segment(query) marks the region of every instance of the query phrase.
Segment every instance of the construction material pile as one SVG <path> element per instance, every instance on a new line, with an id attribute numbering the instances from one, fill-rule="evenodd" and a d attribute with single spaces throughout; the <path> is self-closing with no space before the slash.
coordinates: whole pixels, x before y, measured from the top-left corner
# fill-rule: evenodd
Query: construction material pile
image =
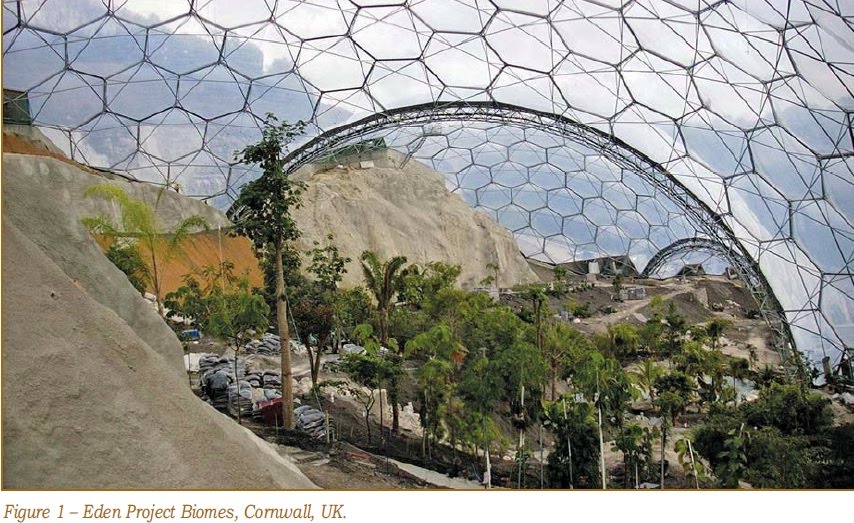
<path id="1" fill-rule="evenodd" d="M 280 336 L 269 333 L 264 333 L 260 338 L 249 341 L 245 346 L 244 350 L 246 354 L 255 354 L 265 356 L 276 356 L 280 354 L 281 348 Z M 292 339 L 290 341 L 290 349 L 292 353 L 299 354 L 305 352 L 305 348 L 303 344 Z"/>
<path id="2" fill-rule="evenodd" d="M 295 422 L 296 428 L 307 433 L 316 439 L 325 439 L 326 435 L 327 423 L 331 424 L 331 421 L 327 421 L 326 416 L 323 412 L 313 407 L 307 405 L 303 405 L 295 409 Z"/>
<path id="3" fill-rule="evenodd" d="M 249 341 L 244 348 L 246 354 L 256 354 L 268 356 L 276 355 L 280 355 L 281 346 L 280 337 L 277 335 L 269 333 L 265 333 L 261 338 Z"/>
<path id="4" fill-rule="evenodd" d="M 252 417 L 265 421 L 272 419 L 274 423 L 276 419 L 264 414 L 266 410 L 279 411 L 281 403 L 281 376 L 278 371 L 266 370 L 246 370 L 246 359 L 237 358 L 238 381 L 234 373 L 234 356 L 219 356 L 215 354 L 204 353 L 199 355 L 199 382 L 201 389 L 208 400 L 215 408 L 235 415 L 239 412 L 242 418 Z M 324 412 L 303 404 L 295 409 L 295 424 L 297 429 L 305 432 L 317 439 L 326 439 L 326 421 Z"/>

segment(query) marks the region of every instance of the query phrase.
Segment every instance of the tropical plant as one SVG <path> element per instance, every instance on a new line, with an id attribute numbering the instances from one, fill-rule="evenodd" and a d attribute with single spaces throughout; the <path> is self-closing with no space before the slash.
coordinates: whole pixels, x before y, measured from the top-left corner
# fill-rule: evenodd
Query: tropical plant
<path id="1" fill-rule="evenodd" d="M 336 324 L 336 310 L 335 295 L 321 286 L 318 282 L 307 282 L 292 291 L 291 298 L 291 311 L 292 319 L 308 356 L 310 374 L 313 386 L 318 386 L 319 374 L 323 355 L 329 343 Z"/>
<path id="2" fill-rule="evenodd" d="M 546 315 L 548 308 L 547 299 L 544 287 L 539 284 L 532 284 L 525 287 L 522 293 L 522 298 L 531 302 L 534 316 L 533 319 L 535 327 L 535 344 L 538 350 L 542 351 L 543 342 L 542 333 L 542 327 L 543 319 Z"/>
<path id="3" fill-rule="evenodd" d="M 127 245 L 123 247 L 114 242 L 107 250 L 105 254 L 110 261 L 126 275 L 130 283 L 141 293 L 145 293 L 146 282 L 150 281 L 151 273 L 141 255 L 135 245 Z"/>
<path id="4" fill-rule="evenodd" d="M 610 339 L 610 343 L 616 357 L 625 357 L 635 355 L 639 347 L 640 337 L 637 329 L 634 325 L 626 323 L 619 324 L 608 326 L 608 335 Z"/>
<path id="5" fill-rule="evenodd" d="M 715 469 L 715 474 L 722 488 L 737 488 L 739 482 L 744 476 L 747 470 L 747 456 L 745 452 L 745 447 L 746 443 L 742 425 L 737 431 L 731 430 L 723 443 L 724 450 L 721 451 L 718 456 L 719 465 Z"/>
<path id="6" fill-rule="evenodd" d="M 379 314 L 380 340 L 381 345 L 386 345 L 389 335 L 388 330 L 389 312 L 394 296 L 401 288 L 403 281 L 402 270 L 407 261 L 406 257 L 396 256 L 384 262 L 380 261 L 376 254 L 370 251 L 364 251 L 360 257 L 361 265 L 367 289 L 372 293 L 376 301 Z"/>
<path id="7" fill-rule="evenodd" d="M 704 482 L 708 480 L 707 470 L 704 464 L 695 453 L 693 447 L 693 442 L 690 435 L 676 441 L 674 448 L 677 453 L 677 458 L 686 476 L 689 475 L 693 477 L 696 489 L 700 489 L 700 481 Z"/>
<path id="8" fill-rule="evenodd" d="M 658 366 L 650 359 L 645 359 L 642 363 L 639 369 L 631 374 L 634 383 L 644 392 L 648 395 L 651 404 L 655 405 L 655 383 L 658 378 L 663 375 L 664 369 Z"/>
<path id="9" fill-rule="evenodd" d="M 728 327 L 731 325 L 731 321 L 723 318 L 714 318 L 708 322 L 705 328 L 705 331 L 711 343 L 712 350 L 717 350 L 720 338 Z"/>
<path id="10" fill-rule="evenodd" d="M 592 351 L 592 346 L 586 336 L 577 330 L 562 322 L 552 322 L 547 325 L 543 339 L 543 355 L 549 371 L 550 397 L 552 401 L 556 400 L 556 386 L 558 378 L 564 375 L 565 369 L 581 360 L 586 352 Z"/>
<path id="11" fill-rule="evenodd" d="M 655 405 L 659 408 L 662 415 L 669 415 L 674 425 L 675 424 L 677 416 L 683 413 L 691 400 L 695 387 L 693 380 L 690 377 L 679 371 L 674 372 L 660 376 L 654 381 L 654 387 L 657 394 Z"/>
<path id="12" fill-rule="evenodd" d="M 414 264 L 403 270 L 400 291 L 400 298 L 410 306 L 418 308 L 424 307 L 443 289 L 452 288 L 461 273 L 461 266 L 448 264 L 440 261 L 432 261 L 422 268 Z"/>
<path id="13" fill-rule="evenodd" d="M 125 249 L 132 246 L 148 259 L 148 276 L 141 272 L 137 275 L 144 277 L 154 293 L 159 314 L 163 317 L 165 313 L 162 302 L 162 267 L 180 253 L 181 244 L 194 229 L 207 229 L 207 223 L 200 215 L 193 215 L 183 220 L 170 230 L 160 225 L 156 212 L 162 192 L 158 193 L 154 207 L 142 200 L 130 197 L 126 191 L 117 185 L 105 183 L 88 187 L 84 192 L 84 197 L 99 198 L 117 204 L 119 212 L 118 221 L 104 212 L 92 217 L 85 217 L 80 221 L 93 233 L 103 235 L 120 249 Z"/>
<path id="14" fill-rule="evenodd" d="M 453 377 L 456 366 L 464 357 L 466 350 L 462 344 L 455 340 L 449 327 L 443 324 L 439 324 L 411 339 L 405 346 L 405 354 L 409 357 L 426 358 L 426 362 L 420 366 L 416 372 L 422 406 L 421 422 L 424 429 L 423 451 L 429 454 L 432 442 L 438 442 L 442 436 L 441 410 L 443 405 L 450 399 L 454 383 Z"/>
<path id="15" fill-rule="evenodd" d="M 550 485 L 555 488 L 573 488 L 578 487 L 595 488 L 600 485 L 599 465 L 600 452 L 595 415 L 595 410 L 591 404 L 563 400 L 547 404 L 543 422 L 544 426 L 553 433 L 555 440 L 555 449 L 549 454 L 547 473 Z"/>
<path id="16" fill-rule="evenodd" d="M 402 270 L 407 261 L 406 257 L 396 256 L 384 262 L 380 261 L 376 254 L 370 251 L 364 251 L 360 258 L 361 265 L 367 288 L 374 296 L 377 302 L 377 307 L 379 315 L 380 344 L 385 347 L 389 341 L 389 310 L 392 306 L 392 299 L 402 286 Z M 398 394 L 395 383 L 389 387 L 390 400 L 392 404 L 392 432 L 399 433 L 399 407 L 395 399 Z"/>
<path id="17" fill-rule="evenodd" d="M 224 290 L 216 290 L 206 298 L 208 312 L 204 328 L 209 334 L 229 340 L 235 352 L 234 363 L 234 368 L 237 390 L 237 421 L 241 423 L 240 393 L 238 369 L 237 362 L 242 349 L 251 338 L 250 333 L 266 332 L 270 310 L 262 295 L 253 293 L 249 288 L 248 284 L 245 280 L 235 287 Z"/>
<path id="18" fill-rule="evenodd" d="M 249 237 L 253 243 L 258 254 L 273 266 L 275 277 L 276 325 L 282 344 L 280 367 L 282 377 L 283 421 L 286 431 L 294 428 L 292 376 L 290 354 L 287 349 L 290 339 L 285 292 L 283 258 L 287 242 L 299 238 L 299 231 L 292 217 L 292 211 L 299 206 L 303 184 L 292 179 L 285 170 L 285 157 L 289 145 L 304 132 L 305 123 L 301 121 L 293 124 L 284 121 L 277 125 L 278 119 L 271 113 L 267 113 L 260 141 L 247 146 L 235 155 L 238 162 L 249 165 L 259 164 L 263 173 L 259 178 L 243 185 L 237 199 L 229 210 L 229 216 L 235 224 L 236 231 Z"/>
<path id="19" fill-rule="evenodd" d="M 681 338 L 685 333 L 687 326 L 687 322 L 685 318 L 680 312 L 674 302 L 668 302 L 668 310 L 665 318 L 665 331 L 667 343 L 667 349 L 670 356 L 678 355 L 681 351 L 682 347 Z"/>
<path id="20" fill-rule="evenodd" d="M 317 387 L 323 354 L 328 345 L 333 332 L 338 328 L 338 313 L 339 303 L 337 286 L 346 272 L 346 265 L 351 259 L 340 255 L 338 249 L 333 242 L 335 237 L 331 234 L 327 236 L 329 243 L 321 248 L 319 242 L 315 242 L 315 248 L 310 252 L 311 260 L 308 270 L 316 279 L 312 282 L 305 281 L 294 293 L 293 317 L 299 331 L 303 333 L 303 342 L 309 358 L 310 373 L 313 387 Z"/>

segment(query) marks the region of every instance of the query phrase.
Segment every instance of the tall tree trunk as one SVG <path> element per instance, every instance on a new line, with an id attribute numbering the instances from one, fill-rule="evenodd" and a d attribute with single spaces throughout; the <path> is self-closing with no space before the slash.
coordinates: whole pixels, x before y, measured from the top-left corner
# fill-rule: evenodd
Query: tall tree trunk
<path id="1" fill-rule="evenodd" d="M 395 378 L 389 385 L 388 391 L 389 397 L 389 401 L 392 407 L 392 432 L 395 434 L 399 434 L 399 393 L 397 379 Z"/>
<path id="2" fill-rule="evenodd" d="M 276 308 L 277 330 L 280 337 L 281 356 L 280 365 L 282 388 L 282 403 L 283 425 L 285 430 L 294 430 L 292 378 L 289 329 L 287 318 L 287 303 L 285 299 L 285 287 L 282 260 L 284 244 L 280 238 L 275 244 L 276 296 Z"/>
<path id="3" fill-rule="evenodd" d="M 165 318 L 165 312 L 160 295 L 161 293 L 159 274 L 156 257 L 154 253 L 153 246 L 151 249 L 151 262 L 152 266 L 151 275 L 151 282 L 155 297 L 157 311 L 160 316 Z"/>
<path id="4" fill-rule="evenodd" d="M 241 416 L 240 387 L 240 380 L 238 374 L 238 360 L 239 348 L 235 346 L 234 366 L 234 370 L 236 390 L 237 421 L 240 426 L 242 424 L 241 420 Z"/>
<path id="5" fill-rule="evenodd" d="M 312 382 L 312 386 L 316 388 L 317 384 L 318 376 L 316 371 L 315 358 L 319 359 L 319 355 L 320 345 L 316 350 L 311 348 L 310 342 L 310 338 L 308 335 L 305 339 L 304 343 L 309 360 L 310 374 Z"/>
<path id="6" fill-rule="evenodd" d="M 380 314 L 380 341 L 381 347 L 387 347 L 388 341 L 388 323 L 389 319 L 387 305 L 381 309 Z"/>
<path id="7" fill-rule="evenodd" d="M 602 486 L 602 490 L 607 489 L 607 481 L 605 464 L 604 451 L 604 445 L 602 423 L 602 417 L 601 406 L 597 406 L 598 416 L 599 447 L 600 461 L 600 467 Z"/>
<path id="8" fill-rule="evenodd" d="M 660 480 L 660 488 L 663 489 L 665 488 L 665 454 L 667 431 L 667 425 L 662 412 L 661 445 Z"/>

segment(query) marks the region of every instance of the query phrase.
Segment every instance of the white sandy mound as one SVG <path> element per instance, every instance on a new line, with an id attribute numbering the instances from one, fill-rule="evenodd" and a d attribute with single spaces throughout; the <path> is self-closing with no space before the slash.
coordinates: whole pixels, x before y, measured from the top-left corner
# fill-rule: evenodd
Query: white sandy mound
<path id="1" fill-rule="evenodd" d="M 314 485 L 292 465 L 277 456 L 266 444 L 201 401 L 188 389 L 182 369 L 181 347 L 174 335 L 87 236 L 71 207 L 79 197 L 80 183 L 63 183 L 69 176 L 93 177 L 57 160 L 9 154 L 15 158 L 4 158 L 3 180 L 2 299 L 3 488 L 310 488 Z"/>
<path id="2" fill-rule="evenodd" d="M 297 173 L 296 178 L 307 181 L 308 187 L 304 194 L 302 207 L 296 211 L 295 218 L 303 233 L 302 246 L 309 249 L 316 240 L 325 245 L 328 232 L 335 234 L 335 242 L 343 254 L 353 259 L 344 280 L 345 286 L 362 285 L 362 275 L 357 261 L 363 250 L 372 250 L 383 259 L 403 254 L 411 264 L 439 261 L 462 265 L 460 283 L 465 286 L 476 286 L 483 278 L 494 274 L 486 265 L 496 264 L 500 267 L 499 285 L 505 287 L 538 280 L 520 253 L 516 242 L 508 231 L 485 214 L 472 209 L 461 197 L 448 191 L 442 175 L 413 159 L 403 167 L 335 168 L 312 174 L 312 166 Z M 397 161 L 399 153 L 388 151 L 392 162 Z"/>

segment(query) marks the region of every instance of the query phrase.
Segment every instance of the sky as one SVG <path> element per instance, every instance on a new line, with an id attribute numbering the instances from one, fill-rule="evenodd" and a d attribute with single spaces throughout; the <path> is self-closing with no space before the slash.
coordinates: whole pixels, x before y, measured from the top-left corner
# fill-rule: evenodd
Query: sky
<path id="1" fill-rule="evenodd" d="M 181 185 L 182 190 L 222 207 L 257 170 L 232 165 L 235 151 L 256 139 L 265 113 L 309 123 L 306 138 L 390 109 L 428 102 L 497 101 L 560 117 L 617 139 L 603 150 L 591 150 L 562 134 L 504 125 L 481 128 L 468 122 L 377 131 L 446 175 L 448 187 L 513 231 L 524 254 L 555 262 L 604 254 L 628 253 L 640 266 L 670 242 L 705 232 L 647 172 L 620 167 L 620 157 L 646 157 L 679 183 L 687 200 L 708 208 L 760 266 L 796 329 L 798 345 L 811 346 L 816 356 L 853 341 L 854 181 L 851 113 L 854 108 L 854 46 L 851 2 L 756 0 L 724 3 L 688 0 L 486 2 L 475 0 L 381 1 L 194 1 L 168 0 L 110 0 L 74 0 L 4 0 L 4 87 L 27 91 L 36 122 L 72 156 L 95 166 L 124 170 L 143 180 Z"/>

